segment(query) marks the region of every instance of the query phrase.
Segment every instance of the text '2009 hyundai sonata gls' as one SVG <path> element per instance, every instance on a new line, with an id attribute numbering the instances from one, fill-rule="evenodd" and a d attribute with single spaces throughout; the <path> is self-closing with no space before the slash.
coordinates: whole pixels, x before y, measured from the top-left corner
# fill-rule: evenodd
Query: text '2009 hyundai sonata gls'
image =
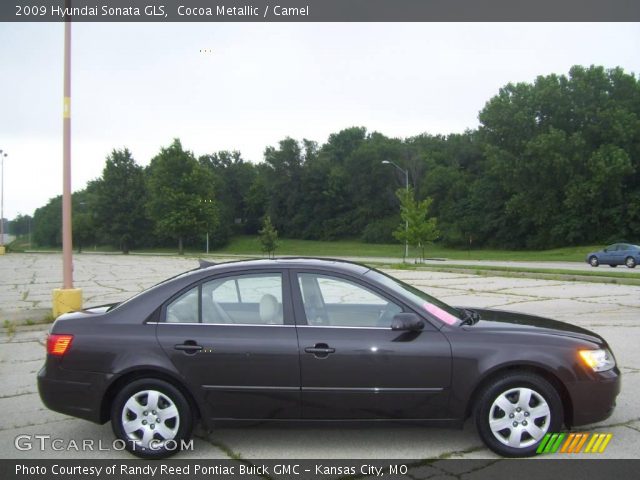
<path id="1" fill-rule="evenodd" d="M 110 420 L 115 434 L 131 453 L 148 458 L 167 457 L 188 440 L 197 421 L 209 429 L 223 421 L 341 421 L 392 420 L 458 426 L 473 415 L 480 437 L 490 449 L 504 456 L 532 456 L 546 433 L 602 420 L 611 415 L 620 386 L 620 373 L 606 341 L 595 333 L 572 325 L 530 315 L 483 309 L 453 308 L 415 288 L 374 269 L 350 262 L 301 258 L 233 262 L 207 266 L 176 276 L 122 303 L 63 315 L 54 322 L 48 338 L 46 363 L 38 375 L 39 392 L 45 405 L 53 410 L 102 424 Z"/>

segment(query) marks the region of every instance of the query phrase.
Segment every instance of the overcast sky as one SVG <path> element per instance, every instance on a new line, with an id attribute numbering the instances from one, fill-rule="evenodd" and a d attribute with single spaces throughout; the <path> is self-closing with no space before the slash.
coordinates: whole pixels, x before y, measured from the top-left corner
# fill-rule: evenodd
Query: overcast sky
<path id="1" fill-rule="evenodd" d="M 478 125 L 477 115 L 487 100 L 508 82 L 533 81 L 537 75 L 566 74 L 573 64 L 623 67 L 627 72 L 640 73 L 640 24 L 485 24 L 481 23 L 361 24 L 282 23 L 260 24 L 225 24 L 221 23 L 155 24 L 77 23 L 73 25 L 72 86 L 72 166 L 74 191 L 83 188 L 88 181 L 101 175 L 105 158 L 113 148 L 129 147 L 139 164 L 147 165 L 156 153 L 176 137 L 197 155 L 223 150 L 240 150 L 244 158 L 259 163 L 265 148 L 288 136 L 325 142 L 329 134 L 351 126 L 363 126 L 393 137 L 460 132 Z M 0 147 L 10 155 L 5 161 L 5 217 L 12 219 L 17 213 L 29 214 L 62 191 L 62 138 L 63 24 L 5 24 L 0 24 Z"/>

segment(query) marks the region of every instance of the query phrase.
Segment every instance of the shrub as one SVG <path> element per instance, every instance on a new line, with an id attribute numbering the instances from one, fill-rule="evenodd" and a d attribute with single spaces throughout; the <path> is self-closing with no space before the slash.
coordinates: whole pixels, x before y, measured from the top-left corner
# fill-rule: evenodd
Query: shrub
<path id="1" fill-rule="evenodd" d="M 397 229 L 400 222 L 400 217 L 396 215 L 373 221 L 365 227 L 361 236 L 361 241 L 368 243 L 387 244 L 394 243 L 398 243 L 392 234 L 395 229 Z"/>

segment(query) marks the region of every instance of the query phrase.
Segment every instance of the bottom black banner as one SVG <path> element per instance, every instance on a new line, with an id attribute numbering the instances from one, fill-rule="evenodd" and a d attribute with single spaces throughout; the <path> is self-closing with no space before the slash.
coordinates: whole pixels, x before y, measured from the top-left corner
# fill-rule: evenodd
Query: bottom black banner
<path id="1" fill-rule="evenodd" d="M 454 459 L 412 460 L 369 460 L 365 459 L 351 460 L 328 459 L 306 460 L 160 460 L 156 461 L 118 460 L 0 460 L 0 479 L 43 479 L 76 480 L 95 479 L 114 480 L 140 478 L 163 480 L 175 479 L 200 480 L 218 478 L 243 480 L 260 479 L 268 480 L 341 479 L 371 479 L 375 478 L 396 479 L 404 478 L 413 480 L 430 479 L 515 479 L 520 480 L 531 479 L 540 480 L 550 478 L 561 480 L 577 478 L 586 479 L 615 479 L 637 478 L 639 460 L 565 459 L 531 459 L 470 460 Z"/>

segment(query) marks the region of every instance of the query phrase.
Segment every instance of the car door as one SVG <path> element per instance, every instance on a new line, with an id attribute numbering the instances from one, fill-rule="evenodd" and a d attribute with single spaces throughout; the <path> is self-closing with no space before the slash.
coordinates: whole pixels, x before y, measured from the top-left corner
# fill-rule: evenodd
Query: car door
<path id="1" fill-rule="evenodd" d="M 303 418 L 364 419 L 388 418 L 409 419 L 441 418 L 445 415 L 449 392 L 451 372 L 451 352 L 449 343 L 442 333 L 428 323 L 422 332 L 392 331 L 390 325 L 394 314 L 411 309 L 381 291 L 349 277 L 312 271 L 296 271 L 292 276 L 292 287 L 299 342 L 300 356 Z"/>
<path id="2" fill-rule="evenodd" d="M 618 244 L 618 247 L 615 253 L 615 264 L 620 265 L 624 265 L 626 259 L 631 253 L 630 248 L 631 250 L 631 245 L 627 244 Z"/>
<path id="3" fill-rule="evenodd" d="M 610 265 L 615 265 L 619 264 L 619 259 L 620 253 L 618 250 L 620 245 L 616 244 L 612 244 L 603 250 L 602 260 L 599 262 Z"/>
<path id="4" fill-rule="evenodd" d="M 171 298 L 164 307 L 157 328 L 158 341 L 188 385 L 199 394 L 208 407 L 212 418 L 223 419 L 230 418 L 283 419 L 300 417 L 300 377 L 297 338 L 293 318 L 286 271 L 230 274 L 209 279 Z"/>

